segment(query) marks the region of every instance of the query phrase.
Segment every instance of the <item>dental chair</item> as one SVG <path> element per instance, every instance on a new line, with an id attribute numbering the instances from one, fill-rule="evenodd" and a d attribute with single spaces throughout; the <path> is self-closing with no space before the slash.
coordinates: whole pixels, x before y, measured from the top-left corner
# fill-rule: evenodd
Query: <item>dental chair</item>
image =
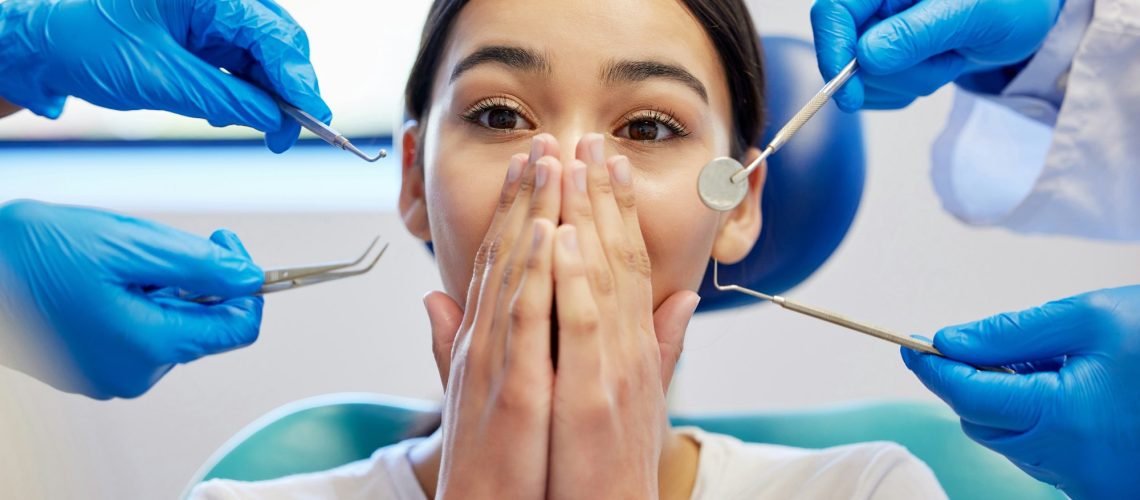
<path id="1" fill-rule="evenodd" d="M 854 219 L 863 191 L 865 166 L 860 118 L 829 105 L 769 162 L 769 172 L 762 203 L 766 217 L 758 245 L 740 264 L 721 267 L 722 280 L 771 293 L 782 293 L 803 281 L 836 250 Z M 1025 475 L 1003 457 L 972 442 L 963 434 L 956 416 L 942 405 L 908 402 L 871 402 L 805 411 L 705 416 L 674 416 L 675 425 L 695 425 L 712 432 L 733 435 L 745 441 L 815 448 L 878 440 L 898 442 L 929 465 L 952 499 L 1065 499 L 1058 491 Z M 276 409 L 239 432 L 218 450 L 191 480 L 190 487 L 209 478 L 264 480 L 299 473 L 324 470 L 368 457 L 377 449 L 404 439 L 438 410 L 435 403 L 365 394 L 340 394 L 307 399 Z M 812 47 L 807 42 L 781 37 L 764 37 L 771 123 L 765 141 L 822 85 Z M 706 274 L 699 312 L 757 304 L 744 295 L 718 292 L 712 285 L 711 274 Z"/>

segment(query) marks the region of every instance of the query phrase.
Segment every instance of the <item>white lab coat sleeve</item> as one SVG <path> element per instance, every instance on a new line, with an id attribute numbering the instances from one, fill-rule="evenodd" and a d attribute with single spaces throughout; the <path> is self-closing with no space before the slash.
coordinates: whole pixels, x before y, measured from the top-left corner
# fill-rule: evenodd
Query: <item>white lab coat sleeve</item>
<path id="1" fill-rule="evenodd" d="M 934 144 L 932 180 L 946 210 L 965 222 L 978 225 L 1000 225 L 1019 232 L 1068 235 L 1111 240 L 1140 241 L 1140 0 L 1068 0 L 1055 26 L 1036 55 L 999 96 L 980 95 L 959 89 L 948 125 Z"/>

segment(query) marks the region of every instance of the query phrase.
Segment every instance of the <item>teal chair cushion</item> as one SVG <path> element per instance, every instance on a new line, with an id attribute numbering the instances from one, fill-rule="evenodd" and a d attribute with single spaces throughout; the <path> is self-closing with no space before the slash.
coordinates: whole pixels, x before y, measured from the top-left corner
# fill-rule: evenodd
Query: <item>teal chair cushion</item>
<path id="1" fill-rule="evenodd" d="M 808 411 L 674 418 L 674 425 L 695 425 L 711 432 L 733 435 L 744 441 L 816 448 L 871 441 L 895 441 L 928 464 L 952 499 L 1013 499 L 1026 500 L 1065 499 L 1060 492 L 1025 475 L 1004 458 L 972 442 L 962 433 L 956 417 L 943 406 L 909 402 L 875 402 Z M 266 480 L 292 474 L 324 470 L 368 457 L 376 449 L 402 440 L 419 425 L 434 418 L 437 406 L 428 402 L 363 394 L 339 394 L 303 400 L 275 410 L 242 430 L 212 456 L 191 481 L 190 486 L 208 479 Z"/>

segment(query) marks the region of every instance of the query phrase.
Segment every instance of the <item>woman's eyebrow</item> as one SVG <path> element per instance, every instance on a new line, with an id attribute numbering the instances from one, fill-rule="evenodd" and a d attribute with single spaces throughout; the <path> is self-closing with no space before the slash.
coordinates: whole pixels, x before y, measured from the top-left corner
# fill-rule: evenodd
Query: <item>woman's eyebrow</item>
<path id="1" fill-rule="evenodd" d="M 602 80 L 610 85 L 629 82 L 638 82 L 655 78 L 660 78 L 676 81 L 688 87 L 698 94 L 704 102 L 708 104 L 708 93 L 703 83 L 691 73 L 681 66 L 657 61 L 648 61 L 621 60 L 608 63 L 602 70 L 601 75 Z"/>
<path id="2" fill-rule="evenodd" d="M 481 47 L 463 59 L 456 66 L 450 78 L 452 83 L 464 73 L 480 65 L 494 63 L 501 64 L 513 69 L 537 73 L 550 73 L 550 65 L 546 56 L 536 51 L 522 47 L 497 45 Z"/>

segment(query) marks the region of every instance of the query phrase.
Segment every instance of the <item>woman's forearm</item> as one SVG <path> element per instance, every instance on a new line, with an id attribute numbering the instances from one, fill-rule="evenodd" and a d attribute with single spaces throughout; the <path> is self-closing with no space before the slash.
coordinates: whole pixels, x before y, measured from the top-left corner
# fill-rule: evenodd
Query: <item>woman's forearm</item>
<path id="1" fill-rule="evenodd" d="M 15 113 L 21 110 L 22 108 L 16 105 L 10 103 L 2 98 L 0 98 L 0 118 L 3 118 L 7 116 Z"/>

